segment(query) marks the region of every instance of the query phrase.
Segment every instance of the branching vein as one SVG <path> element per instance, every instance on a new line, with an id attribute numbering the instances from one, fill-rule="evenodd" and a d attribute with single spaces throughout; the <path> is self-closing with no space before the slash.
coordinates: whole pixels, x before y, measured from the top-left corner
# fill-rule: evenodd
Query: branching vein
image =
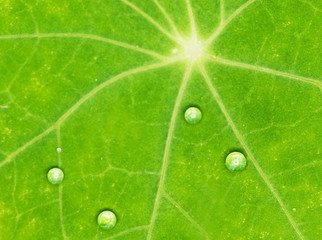
<path id="1" fill-rule="evenodd" d="M 4 35 L 0 36 L 0 40 L 13 39 L 17 39 L 38 38 L 76 38 L 85 39 L 103 42 L 106 43 L 125 48 L 131 50 L 143 53 L 157 58 L 163 60 L 167 59 L 168 58 L 150 50 L 145 49 L 126 43 L 99 36 L 91 34 L 79 33 L 37 33 L 35 34 L 28 34 L 8 35 Z"/>
<path id="2" fill-rule="evenodd" d="M 33 49 L 30 54 L 26 59 L 21 65 L 16 72 L 16 73 L 12 79 L 11 80 L 7 88 L 9 90 L 18 78 L 21 73 L 21 72 L 23 69 L 30 61 L 33 57 L 37 51 L 39 44 L 39 39 L 38 39 L 33 48 Z"/>
<path id="3" fill-rule="evenodd" d="M 148 228 L 148 225 L 143 225 L 145 226 L 141 226 L 130 228 L 128 229 L 118 233 L 114 235 L 104 239 L 105 240 L 109 240 L 117 238 L 128 234 L 136 231 L 144 230 Z"/>
<path id="4" fill-rule="evenodd" d="M 5 160 L 0 163 L 0 168 L 6 164 L 12 161 L 18 154 L 22 152 L 26 149 L 32 145 L 36 142 L 40 140 L 44 137 L 46 136 L 55 129 L 54 125 L 44 131 L 40 134 L 29 141 L 15 151 L 10 154 L 9 155 Z"/>
<path id="5" fill-rule="evenodd" d="M 240 7 L 224 21 L 219 26 L 211 36 L 206 40 L 204 44 L 207 45 L 209 45 L 220 35 L 227 25 L 239 15 L 248 7 L 257 0 L 248 0 L 247 2 Z"/>
<path id="6" fill-rule="evenodd" d="M 175 103 L 170 122 L 169 126 L 168 135 L 166 141 L 165 148 L 163 156 L 161 171 L 160 178 L 158 186 L 152 214 L 149 228 L 147 238 L 147 240 L 150 240 L 152 236 L 152 233 L 157 215 L 158 210 L 162 193 L 164 185 L 167 170 L 172 139 L 177 117 L 179 110 L 180 104 L 182 100 L 187 83 L 192 69 L 193 62 L 191 61 L 190 61 L 186 71 L 183 78 Z"/>
<path id="7" fill-rule="evenodd" d="M 121 1 L 125 4 L 132 8 L 134 10 L 142 16 L 149 22 L 152 24 L 164 34 L 171 39 L 176 42 L 180 44 L 180 39 L 177 38 L 171 34 L 166 30 L 157 22 L 150 16 L 135 5 L 132 3 L 126 0 L 119 0 Z"/>
<path id="8" fill-rule="evenodd" d="M 224 4 L 224 0 L 220 0 L 220 24 L 221 26 L 224 22 L 225 16 L 224 8 L 225 10 Z"/>
<path id="9" fill-rule="evenodd" d="M 207 233 L 192 217 L 176 202 L 170 195 L 165 192 L 163 192 L 163 196 L 175 207 L 179 210 L 184 217 L 197 229 L 203 234 L 205 238 L 209 240 L 210 239 Z"/>
<path id="10" fill-rule="evenodd" d="M 217 91 L 213 85 L 203 65 L 199 62 L 198 66 L 203 77 L 217 103 L 219 106 L 227 121 L 234 133 L 236 137 L 243 147 L 247 154 L 249 159 L 252 163 L 260 176 L 273 195 L 280 206 L 282 210 L 286 216 L 290 224 L 300 239 L 304 239 L 303 235 L 287 209 L 278 193 L 275 189 L 262 169 L 255 158 L 252 152 L 246 143 L 243 136 L 241 135 L 223 103 L 221 98 Z"/>
<path id="11" fill-rule="evenodd" d="M 316 86 L 321 89 L 322 89 L 322 81 L 321 81 L 314 79 L 300 76 L 289 73 L 284 72 L 275 70 L 268 68 L 258 66 L 245 63 L 238 62 L 222 58 L 217 57 L 213 59 L 214 62 L 218 62 L 218 63 L 231 66 L 249 70 L 252 70 L 278 76 L 284 77 L 295 80 L 304 82 L 305 83 L 312 84 Z"/>
<path id="12" fill-rule="evenodd" d="M 192 41 L 197 42 L 197 37 L 196 26 L 194 17 L 191 5 L 190 0 L 186 0 L 186 2 L 188 10 L 190 23 L 192 36 Z"/>
<path id="13" fill-rule="evenodd" d="M 176 26 L 171 18 L 167 12 L 159 2 L 158 0 L 153 0 L 154 2 L 163 14 L 169 23 L 176 35 L 178 39 L 182 39 L 182 38 Z"/>
<path id="14" fill-rule="evenodd" d="M 68 239 L 68 237 L 67 237 L 64 225 L 63 210 L 63 199 L 62 201 L 63 195 L 63 184 L 59 184 L 59 209 L 60 221 L 62 233 L 63 239 Z M 57 146 L 60 147 L 61 147 L 61 135 L 60 126 L 58 126 L 57 129 Z M 61 152 L 59 151 L 57 151 L 58 157 L 58 166 L 60 169 L 62 164 L 61 157 Z"/>
<path id="15" fill-rule="evenodd" d="M 176 59 L 174 57 L 173 59 L 159 63 L 154 64 L 146 66 L 135 68 L 124 72 L 104 82 L 93 89 L 88 93 L 84 96 L 63 114 L 54 124 L 38 135 L 10 154 L 5 160 L 0 163 L 0 168 L 6 164 L 10 162 L 20 153 L 50 133 L 63 123 L 66 119 L 74 113 L 81 105 L 100 91 L 111 84 L 116 82 L 119 80 L 131 75 L 155 69 L 161 68 L 177 61 L 181 61 L 181 57 Z"/>

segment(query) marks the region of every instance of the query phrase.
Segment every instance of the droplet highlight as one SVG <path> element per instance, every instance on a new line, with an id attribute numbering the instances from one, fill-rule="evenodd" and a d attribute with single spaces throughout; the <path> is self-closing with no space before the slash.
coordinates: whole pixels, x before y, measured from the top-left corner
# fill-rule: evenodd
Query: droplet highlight
<path id="1" fill-rule="evenodd" d="M 202 114 L 200 110 L 201 109 L 199 109 L 195 107 L 189 107 L 185 112 L 185 118 L 187 122 L 187 123 L 192 124 L 196 124 L 200 122 L 202 118 Z"/>
<path id="2" fill-rule="evenodd" d="M 225 162 L 227 169 L 228 169 L 233 172 L 236 172 L 244 170 L 246 166 L 246 158 L 242 153 L 238 152 L 231 152 L 226 158 L 226 162 Z"/>
<path id="3" fill-rule="evenodd" d="M 50 183 L 55 184 L 59 184 L 63 181 L 64 175 L 63 171 L 61 169 L 57 168 L 53 168 L 48 171 L 47 177 Z"/>
<path id="4" fill-rule="evenodd" d="M 98 224 L 102 229 L 106 230 L 114 228 L 117 222 L 117 219 L 115 214 L 114 213 L 114 212 L 106 210 L 100 213 L 97 219 Z"/>

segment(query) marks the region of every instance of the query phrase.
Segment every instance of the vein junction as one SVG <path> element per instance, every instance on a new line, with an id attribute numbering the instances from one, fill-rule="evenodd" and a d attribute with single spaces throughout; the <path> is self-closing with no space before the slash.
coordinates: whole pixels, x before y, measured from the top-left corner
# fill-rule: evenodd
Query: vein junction
<path id="1" fill-rule="evenodd" d="M 14 159 L 20 153 L 50 133 L 54 130 L 59 128 L 64 121 L 70 116 L 86 101 L 104 88 L 117 81 L 131 75 L 142 72 L 163 67 L 180 60 L 184 59 L 188 59 L 189 63 L 184 76 L 182 82 L 172 114 L 171 120 L 169 127 L 160 175 L 159 183 L 150 223 L 146 228 L 148 232 L 147 239 L 151 239 L 160 203 L 160 198 L 165 197 L 179 209 L 182 214 L 206 236 L 208 235 L 199 225 L 195 220 L 190 217 L 188 213 L 173 200 L 170 195 L 165 192 L 164 185 L 167 172 L 167 167 L 169 163 L 169 156 L 171 152 L 171 143 L 175 126 L 176 118 L 179 112 L 180 105 L 193 65 L 197 62 L 201 73 L 220 107 L 228 122 L 238 139 L 247 151 L 260 176 L 263 180 L 274 196 L 291 225 L 300 239 L 304 238 L 298 227 L 287 210 L 278 193 L 268 179 L 248 147 L 244 139 L 240 134 L 224 105 L 221 99 L 202 64 L 202 58 L 204 57 L 220 64 L 256 71 L 300 81 L 317 86 L 321 89 L 322 83 L 318 80 L 307 78 L 288 73 L 238 62 L 227 59 L 220 58 L 207 54 L 204 50 L 224 31 L 225 27 L 229 24 L 243 11 L 257 0 L 249 0 L 225 20 L 224 17 L 224 9 L 221 5 L 221 24 L 210 37 L 204 42 L 199 42 L 195 26 L 195 22 L 190 4 L 190 0 L 186 0 L 189 11 L 190 22 L 192 29 L 192 37 L 187 41 L 182 38 L 173 22 L 165 10 L 157 0 L 153 0 L 166 17 L 176 31 L 176 37 L 168 32 L 148 15 L 133 4 L 126 0 L 120 0 L 129 6 L 143 16 L 143 17 L 171 39 L 175 41 L 185 49 L 182 54 L 169 58 L 165 57 L 149 50 L 135 47 L 129 44 L 93 35 L 78 33 L 62 33 L 56 34 L 52 33 L 44 34 L 37 33 L 33 34 L 18 35 L 0 36 L 0 40 L 20 38 L 80 38 L 100 41 L 106 44 L 110 44 L 136 51 L 153 56 L 164 61 L 163 62 L 126 71 L 108 80 L 95 88 L 83 97 L 64 113 L 54 124 L 13 152 L 0 164 L 0 168 Z M 64 238 L 66 234 L 63 229 Z M 222 5 L 225 2 L 221 1 Z"/>

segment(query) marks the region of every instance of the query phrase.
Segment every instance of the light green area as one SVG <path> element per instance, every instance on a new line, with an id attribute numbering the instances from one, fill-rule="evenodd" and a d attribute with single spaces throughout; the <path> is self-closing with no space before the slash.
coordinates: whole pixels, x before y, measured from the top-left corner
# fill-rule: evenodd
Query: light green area
<path id="1" fill-rule="evenodd" d="M 246 166 L 246 158 L 242 153 L 238 152 L 233 152 L 229 154 L 228 155 L 225 162 L 226 166 L 229 170 L 233 172 L 240 171 L 244 170 Z"/>
<path id="2" fill-rule="evenodd" d="M 185 112 L 185 118 L 187 122 L 187 123 L 192 124 L 196 124 L 200 122 L 202 117 L 202 113 L 201 112 L 198 108 L 194 107 L 192 107 L 188 108 Z"/>
<path id="3" fill-rule="evenodd" d="M 47 177 L 50 183 L 55 184 L 59 184 L 63 181 L 64 175 L 63 171 L 61 169 L 57 168 L 53 168 L 48 171 Z"/>
<path id="4" fill-rule="evenodd" d="M 321 239 L 321 178 L 322 126 L 321 41 L 322 3 L 311 0 L 189 0 L 128 0 L 84 1 L 38 0 L 2 0 L 0 7 L 0 239 L 115 239 L 146 240 L 175 239 Z M 238 174 L 228 171 L 224 160 L 230 152 L 243 152 L 247 158 L 247 168 Z M 117 217 L 117 225 L 106 232 L 97 225 L 97 216 L 105 209 L 111 209 Z M 193 126 L 186 123 L 184 113 L 189 106 L 199 106 L 204 116 L 200 123 Z M 65 177 L 61 185 L 52 185 L 47 179 L 47 171 L 53 167 L 64 169 Z"/>
<path id="5" fill-rule="evenodd" d="M 117 220 L 116 216 L 115 215 L 112 211 L 103 211 L 98 215 L 98 219 L 97 220 L 98 224 L 102 229 L 106 230 L 114 228 L 116 224 Z"/>

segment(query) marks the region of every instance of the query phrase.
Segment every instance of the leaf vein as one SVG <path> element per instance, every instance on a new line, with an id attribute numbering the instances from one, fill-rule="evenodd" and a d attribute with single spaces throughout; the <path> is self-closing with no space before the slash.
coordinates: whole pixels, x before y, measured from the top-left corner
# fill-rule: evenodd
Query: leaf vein
<path id="1" fill-rule="evenodd" d="M 169 23 L 176 35 L 178 39 L 180 39 L 181 42 L 182 40 L 182 38 L 176 26 L 171 18 L 167 12 L 164 8 L 159 2 L 158 0 L 153 0 L 154 2 L 163 14 Z"/>
<path id="2" fill-rule="evenodd" d="M 187 211 L 186 211 L 168 194 L 167 194 L 164 190 L 163 195 L 173 206 L 177 208 L 184 217 L 196 228 L 205 236 L 205 238 L 209 240 L 210 239 L 207 232 L 189 215 Z"/>
<path id="3" fill-rule="evenodd" d="M 236 137 L 241 144 L 245 150 L 247 154 L 249 159 L 253 164 L 258 173 L 275 198 L 280 206 L 283 212 L 286 216 L 290 224 L 300 239 L 304 239 L 303 235 L 287 209 L 284 204 L 281 198 L 276 190 L 270 182 L 268 178 L 258 163 L 243 137 L 238 130 L 236 126 L 223 103 L 221 98 L 217 91 L 213 85 L 203 65 L 199 61 L 198 65 L 201 73 L 204 78 L 207 85 L 225 117 L 227 121 L 234 133 Z"/>
<path id="4" fill-rule="evenodd" d="M 188 11 L 190 24 L 192 37 L 192 39 L 195 43 L 197 40 L 196 26 L 194 17 L 191 5 L 190 0 L 186 0 L 187 7 Z"/>
<path id="5" fill-rule="evenodd" d="M 142 225 L 144 226 L 139 226 L 127 229 L 127 230 L 120 232 L 114 235 L 107 238 L 104 239 L 107 240 L 108 240 L 117 238 L 128 234 L 136 231 L 143 230 L 148 228 L 148 225 Z"/>
<path id="6" fill-rule="evenodd" d="M 177 38 L 171 34 L 166 30 L 157 22 L 150 16 L 142 10 L 132 3 L 126 0 L 119 0 L 130 7 L 142 16 L 149 22 L 153 25 L 160 31 L 164 34 L 169 38 L 174 41 L 180 44 L 180 39 Z"/>
<path id="7" fill-rule="evenodd" d="M 216 57 L 213 59 L 211 59 L 215 62 L 219 62 L 218 63 L 235 67 L 249 70 L 253 70 L 258 72 L 262 72 L 273 75 L 284 77 L 291 79 L 292 79 L 306 83 L 312 84 L 316 86 L 322 91 L 322 82 L 318 80 L 293 74 L 275 70 L 273 69 L 258 66 L 245 63 L 238 62 L 222 58 Z"/>
<path id="8" fill-rule="evenodd" d="M 85 102 L 96 94 L 104 88 L 117 81 L 131 75 L 150 70 L 161 68 L 170 64 L 181 60 L 181 58 L 173 58 L 173 59 L 159 63 L 149 65 L 128 70 L 113 77 L 107 80 L 96 87 L 84 96 L 63 114 L 57 121 L 44 131 L 26 143 L 10 154 L 5 160 L 0 163 L 0 168 L 6 164 L 10 162 L 20 153 L 41 139 L 46 136 L 59 126 L 70 116 Z"/>
<path id="9" fill-rule="evenodd" d="M 38 39 L 34 46 L 34 47 L 30 54 L 26 59 L 21 65 L 16 72 L 16 73 L 9 83 L 8 88 L 7 86 L 7 91 L 10 91 L 11 88 L 14 83 L 18 78 L 21 72 L 24 68 L 30 61 L 33 57 L 37 51 L 38 50 L 39 42 L 40 42 L 39 39 Z"/>
<path id="10" fill-rule="evenodd" d="M 83 33 L 37 33 L 35 34 L 28 34 L 6 35 L 2 35 L 0 36 L 0 40 L 16 39 L 37 38 L 76 38 L 85 39 L 103 42 L 135 51 L 144 53 L 145 54 L 155 57 L 161 60 L 164 60 L 169 59 L 168 58 L 150 50 L 149 50 L 134 46 L 130 44 L 111 39 L 104 37 L 96 35 Z"/>
<path id="11" fill-rule="evenodd" d="M 232 21 L 238 16 L 247 8 L 257 0 L 248 0 L 246 3 L 241 6 L 233 13 L 223 22 L 219 25 L 219 26 L 211 36 L 206 40 L 204 44 L 206 45 L 210 45 L 223 31 L 230 22 Z"/>
<path id="12" fill-rule="evenodd" d="M 60 222 L 61 226 L 62 234 L 63 239 L 68 239 L 65 229 L 64 225 L 63 210 L 63 183 L 61 184 L 59 184 L 58 194 L 59 204 L 59 210 Z M 57 137 L 57 146 L 60 147 L 61 147 L 61 135 L 60 126 L 58 126 L 56 131 Z M 61 152 L 59 151 L 57 152 L 58 160 L 58 167 L 60 168 L 62 167 Z"/>
<path id="13" fill-rule="evenodd" d="M 159 184 L 158 184 L 156 196 L 152 213 L 147 238 L 147 240 L 150 240 L 152 236 L 152 233 L 156 219 L 162 193 L 164 185 L 167 169 L 169 160 L 169 156 L 172 139 L 176 121 L 180 106 L 184 93 L 192 68 L 193 63 L 194 62 L 190 61 L 187 68 L 185 73 L 179 90 L 176 99 L 169 126 L 169 128 L 164 151 L 161 169 Z"/>

